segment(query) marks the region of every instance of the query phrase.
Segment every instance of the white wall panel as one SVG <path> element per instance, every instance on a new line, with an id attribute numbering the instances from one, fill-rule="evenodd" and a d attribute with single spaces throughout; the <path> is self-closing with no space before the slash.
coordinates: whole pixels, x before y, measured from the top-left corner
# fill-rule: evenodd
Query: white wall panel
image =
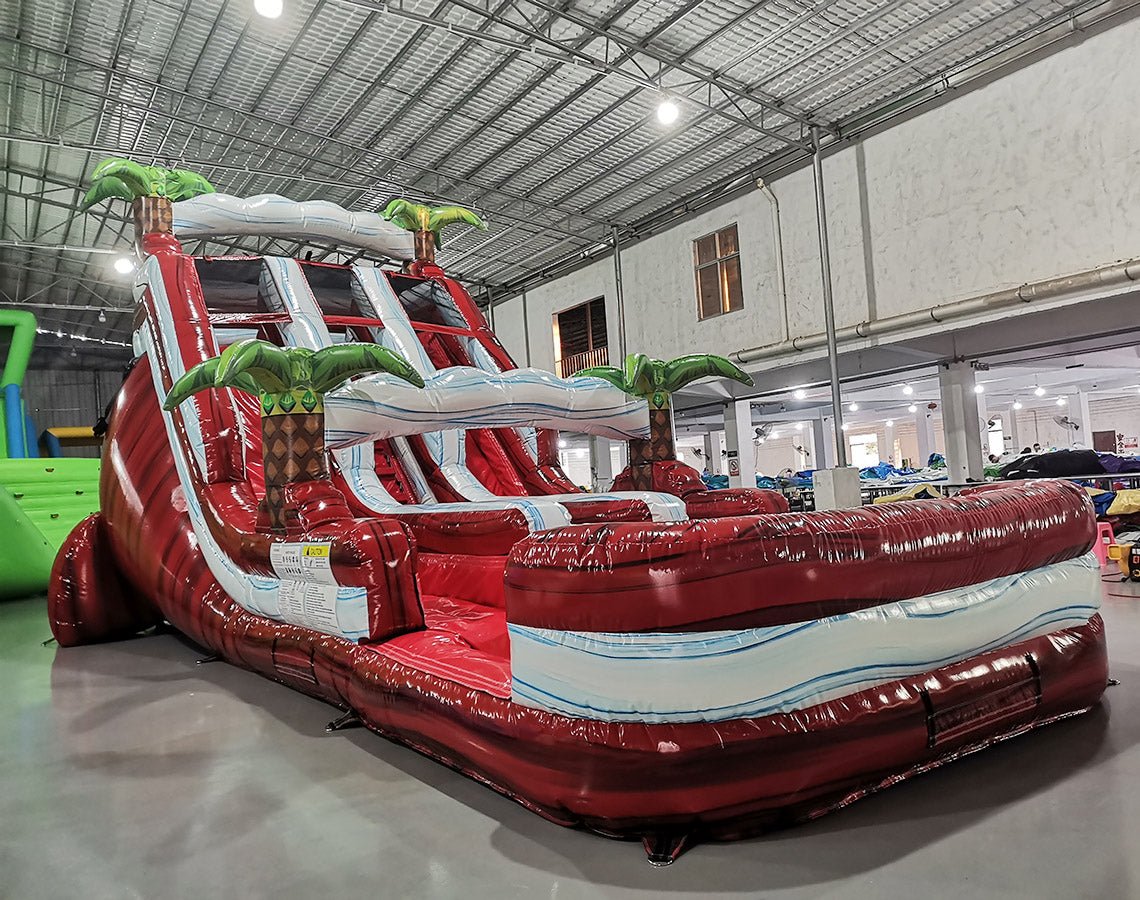
<path id="1" fill-rule="evenodd" d="M 1140 142 L 1140 121 L 1131 114 L 1140 78 L 1140 19 L 1121 24 L 828 157 L 825 166 L 837 323 L 843 326 L 1140 256 L 1140 179 L 1135 178 Z M 629 349 L 664 357 L 695 351 L 722 352 L 775 342 L 782 337 L 768 201 L 758 189 L 623 251 Z M 819 333 L 822 325 L 814 194 L 810 169 L 801 169 L 770 184 L 780 203 L 792 336 Z M 745 310 L 703 322 L 696 319 L 691 240 L 733 222 L 740 226 Z M 529 292 L 533 364 L 548 368 L 554 363 L 549 319 L 556 311 L 605 294 L 610 318 L 611 356 L 616 357 L 617 330 L 612 260 L 608 258 Z M 510 335 L 511 352 L 517 354 L 520 306 L 512 300 L 496 317 L 500 333 Z"/>

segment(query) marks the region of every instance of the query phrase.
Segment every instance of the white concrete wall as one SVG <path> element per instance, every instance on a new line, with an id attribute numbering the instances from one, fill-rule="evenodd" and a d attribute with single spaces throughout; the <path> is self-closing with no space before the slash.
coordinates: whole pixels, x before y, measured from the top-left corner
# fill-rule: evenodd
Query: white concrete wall
<path id="1" fill-rule="evenodd" d="M 845 149 L 825 160 L 837 322 L 841 327 L 1140 255 L 1140 126 L 1132 111 L 1140 78 L 1140 22 L 1133 19 Z M 777 341 L 784 337 L 776 283 L 770 206 L 757 190 L 623 251 L 628 347 L 665 358 L 687 352 L 726 352 Z M 781 211 L 791 334 L 798 336 L 822 331 L 819 266 L 811 170 L 802 169 L 772 183 Z M 745 309 L 703 322 L 697 321 L 692 254 L 692 239 L 735 222 L 740 228 Z M 617 329 L 612 260 L 608 258 L 528 293 L 533 365 L 553 367 L 552 314 L 600 295 L 607 297 L 612 361 L 616 362 Z M 497 331 L 521 364 L 521 305 L 516 298 L 496 312 Z"/>
<path id="2" fill-rule="evenodd" d="M 1129 394 L 1111 398 L 1090 399 L 1091 429 L 1087 434 L 1079 433 L 1077 438 L 1085 448 L 1092 448 L 1091 432 L 1112 430 L 1129 438 L 1140 437 L 1140 394 Z M 1020 411 L 1018 415 L 1018 428 L 1023 445 L 1041 444 L 1045 448 L 1068 449 L 1070 439 L 1068 430 L 1054 423 L 1054 416 L 1073 416 L 1073 412 L 1067 407 L 1050 406 Z M 1140 451 L 1129 450 L 1125 453 L 1136 453 Z"/>

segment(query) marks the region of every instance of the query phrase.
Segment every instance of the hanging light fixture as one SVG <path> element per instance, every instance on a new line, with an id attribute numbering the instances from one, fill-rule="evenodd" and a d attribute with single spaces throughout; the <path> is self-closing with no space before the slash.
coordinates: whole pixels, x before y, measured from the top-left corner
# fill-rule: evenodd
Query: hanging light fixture
<path id="1" fill-rule="evenodd" d="M 806 397 L 806 391 L 801 388 L 794 390 L 793 395 L 794 399 L 799 400 L 804 400 Z"/>
<path id="2" fill-rule="evenodd" d="M 1023 408 L 1023 404 L 1019 400 L 1015 400 L 1012 405 L 1012 409 L 1019 410 Z"/>
<path id="3" fill-rule="evenodd" d="M 913 395 L 914 389 L 911 384 L 908 383 L 903 386 L 902 391 L 907 396 Z"/>
<path id="4" fill-rule="evenodd" d="M 980 384 L 976 384 L 973 389 L 976 394 L 982 394 L 984 391 L 984 386 Z"/>
<path id="5" fill-rule="evenodd" d="M 855 412 L 859 410 L 859 405 L 855 402 L 851 402 L 848 406 L 848 410 L 851 412 Z"/>
<path id="6" fill-rule="evenodd" d="M 908 406 L 908 412 L 913 413 L 917 413 L 918 409 L 917 405 L 913 404 L 912 404 Z"/>
<path id="7" fill-rule="evenodd" d="M 886 423 L 886 427 L 891 428 L 894 426 L 894 421 L 891 419 L 887 419 L 885 425 Z"/>
<path id="8" fill-rule="evenodd" d="M 672 125 L 678 120 L 680 112 L 679 108 L 676 103 L 668 99 L 661 101 L 657 108 L 656 115 L 659 122 L 664 125 Z"/>
<path id="9" fill-rule="evenodd" d="M 260 15 L 267 18 L 275 19 L 281 16 L 283 11 L 283 0 L 254 0 L 254 9 Z"/>
<path id="10" fill-rule="evenodd" d="M 128 274 L 135 270 L 135 264 L 129 257 L 123 256 L 116 259 L 114 263 L 114 267 L 115 271 L 121 274 Z"/>
<path id="11" fill-rule="evenodd" d="M 1043 388 L 1038 384 L 1035 388 L 1034 392 L 1035 396 L 1040 397 L 1044 396 L 1046 392 L 1044 388 Z"/>

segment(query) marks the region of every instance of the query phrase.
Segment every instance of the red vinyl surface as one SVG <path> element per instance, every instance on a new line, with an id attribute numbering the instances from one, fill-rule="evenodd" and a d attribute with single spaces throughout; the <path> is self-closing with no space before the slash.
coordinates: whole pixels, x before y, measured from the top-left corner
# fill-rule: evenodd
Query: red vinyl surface
<path id="1" fill-rule="evenodd" d="M 506 573 L 508 618 L 515 624 L 568 630 L 612 632 L 756 627 L 806 620 L 964 586 L 1079 556 L 1092 546 L 1095 525 L 1089 499 L 1082 489 L 1067 482 L 1034 482 L 1015 488 L 941 500 L 828 512 L 724 518 L 677 524 L 654 523 L 575 526 L 529 536 L 512 550 Z"/>
<path id="2" fill-rule="evenodd" d="M 357 518 L 331 483 L 297 489 L 293 540 L 321 536 L 332 541 L 332 568 L 340 583 L 367 586 L 370 637 L 360 643 L 256 616 L 227 596 L 205 562 L 189 516 L 145 359 L 130 374 L 116 400 L 105 445 L 100 512 L 75 528 L 57 559 L 49 594 L 49 616 L 61 647 L 118 638 L 165 620 L 205 647 L 240 665 L 358 714 L 368 727 L 427 753 L 557 822 L 621 836 L 682 835 L 728 838 L 813 816 L 925 769 L 1097 703 L 1108 675 L 1101 619 L 792 713 L 711 723 L 657 724 L 572 719 L 512 702 L 506 621 L 564 629 L 633 631 L 783 621 L 947 589 L 1077 556 L 1091 545 L 1094 525 L 1088 498 L 1070 485 L 1042 482 L 950 500 L 805 515 L 758 511 L 756 505 L 780 505 L 763 492 L 747 491 L 696 501 L 711 513 L 748 513 L 673 524 L 644 522 L 577 525 L 524 538 L 507 512 L 439 517 L 416 526 L 411 517 Z M 268 573 L 270 537 L 257 530 L 258 504 L 232 405 L 204 393 L 194 400 L 207 424 L 204 471 L 191 473 L 191 483 L 213 539 L 244 571 Z M 146 242 L 161 264 L 186 366 L 215 353 L 194 273 L 170 238 Z M 542 433 L 537 471 L 552 467 L 552 436 Z M 661 476 L 686 487 L 692 478 L 672 467 Z M 177 441 L 188 447 L 185 424 L 176 414 Z M 468 313 L 477 331 L 486 329 L 476 311 Z M 155 299 L 143 297 L 153 318 Z"/>

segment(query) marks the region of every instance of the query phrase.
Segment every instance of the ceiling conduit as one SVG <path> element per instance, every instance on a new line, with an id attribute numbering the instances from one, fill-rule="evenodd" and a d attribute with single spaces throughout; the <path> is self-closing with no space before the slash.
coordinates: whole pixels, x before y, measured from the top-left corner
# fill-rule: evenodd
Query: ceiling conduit
<path id="1" fill-rule="evenodd" d="M 895 334 L 910 328 L 922 327 L 992 312 L 1000 309 L 1038 301 L 1061 299 L 1100 289 L 1109 289 L 1140 281 L 1140 258 L 1075 274 L 1021 285 L 1017 287 L 938 305 L 919 311 L 892 316 L 838 329 L 836 335 L 838 344 Z M 733 351 L 728 357 L 738 363 L 746 364 L 826 347 L 826 336 L 823 332 L 770 344 Z"/>

